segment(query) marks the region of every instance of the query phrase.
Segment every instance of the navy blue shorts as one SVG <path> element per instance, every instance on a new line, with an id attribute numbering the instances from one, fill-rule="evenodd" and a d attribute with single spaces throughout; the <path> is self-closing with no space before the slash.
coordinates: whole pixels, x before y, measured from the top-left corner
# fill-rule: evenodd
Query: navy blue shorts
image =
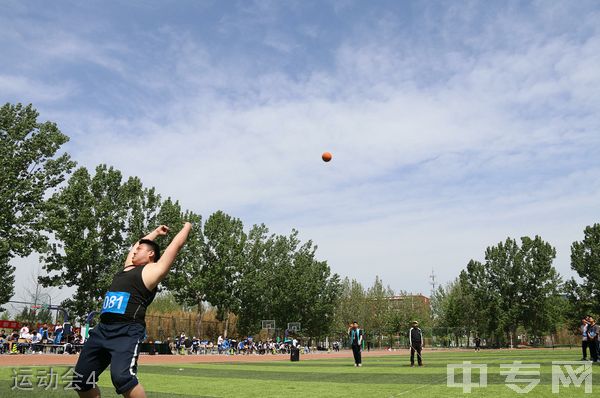
<path id="1" fill-rule="evenodd" d="M 110 365 L 111 378 L 117 394 L 122 394 L 130 390 L 138 384 L 137 374 L 137 361 L 139 354 L 139 345 L 145 338 L 145 327 L 137 323 L 126 324 L 122 323 L 116 324 L 106 324 L 100 323 L 92 329 L 81 351 L 75 370 L 77 381 L 73 384 L 81 391 L 87 391 L 93 388 L 97 382 L 100 374 Z"/>

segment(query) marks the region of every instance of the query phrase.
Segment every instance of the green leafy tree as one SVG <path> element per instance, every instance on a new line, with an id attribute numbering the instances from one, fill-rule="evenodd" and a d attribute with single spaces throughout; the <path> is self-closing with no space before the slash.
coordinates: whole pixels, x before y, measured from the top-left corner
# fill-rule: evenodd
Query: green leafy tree
<path id="1" fill-rule="evenodd" d="M 189 307 L 195 307 L 198 314 L 196 318 L 196 335 L 203 335 L 202 324 L 202 317 L 204 309 L 204 302 L 206 299 L 206 285 L 204 279 L 204 265 L 203 250 L 204 242 L 201 216 L 197 215 L 189 211 L 187 211 L 179 216 L 173 213 L 171 219 L 162 219 L 164 214 L 160 216 L 162 223 L 166 223 L 170 226 L 169 222 L 174 222 L 178 226 L 186 221 L 192 222 L 192 229 L 188 237 L 186 244 L 180 252 L 168 276 L 163 282 L 166 288 L 170 290 L 178 303 L 184 304 Z M 179 221 L 172 220 L 179 217 Z"/>
<path id="2" fill-rule="evenodd" d="M 366 297 L 367 293 L 365 289 L 361 283 L 354 279 L 350 280 L 347 276 L 341 283 L 338 304 L 335 313 L 335 329 L 344 337 L 349 324 L 355 320 L 363 324 L 370 314 L 368 309 Z"/>
<path id="3" fill-rule="evenodd" d="M 465 281 L 464 290 L 473 300 L 473 314 L 479 330 L 493 339 L 497 345 L 510 342 L 516 343 L 517 328 L 523 325 L 530 334 L 537 336 L 554 331 L 556 326 L 560 321 L 560 311 L 556 311 L 560 301 L 561 287 L 560 277 L 552 265 L 556 253 L 553 247 L 537 236 L 533 239 L 523 236 L 520 246 L 513 238 L 486 249 L 484 264 L 471 260 L 461 278 Z"/>
<path id="4" fill-rule="evenodd" d="M 374 283 L 366 292 L 366 305 L 369 316 L 363 322 L 364 329 L 370 339 L 374 338 L 381 343 L 381 336 L 395 332 L 398 328 L 398 319 L 395 315 L 399 314 L 390 299 L 394 296 L 394 292 L 389 286 L 385 287 L 380 277 L 376 276 Z"/>
<path id="5" fill-rule="evenodd" d="M 244 260 L 238 291 L 240 303 L 240 310 L 238 316 L 238 329 L 243 334 L 256 334 L 260 329 L 262 319 L 272 319 L 272 301 L 277 299 L 273 293 L 274 283 L 278 274 L 272 260 L 269 255 L 272 251 L 274 240 L 273 235 L 269 236 L 269 229 L 263 224 L 252 226 L 249 232 L 244 249 Z"/>
<path id="6" fill-rule="evenodd" d="M 567 286 L 571 300 L 580 313 L 579 315 L 594 313 L 600 313 L 600 223 L 585 227 L 583 240 L 574 242 L 571 247 L 571 267 L 578 275 L 582 282 L 579 283 L 572 279 Z"/>
<path id="7" fill-rule="evenodd" d="M 72 298 L 66 300 L 61 304 L 77 316 L 84 317 L 92 310 L 96 310 L 114 275 L 122 266 L 129 245 L 125 238 L 128 199 L 123 188 L 121 172 L 101 164 L 93 177 L 84 167 L 76 170 L 64 188 L 50 199 L 46 223 L 49 231 L 54 235 L 56 242 L 52 244 L 43 259 L 44 268 L 49 275 L 39 278 L 44 286 L 76 286 L 77 290 Z"/>
<path id="8" fill-rule="evenodd" d="M 421 328 L 429 328 L 431 325 L 431 309 L 429 303 L 423 300 L 420 296 L 404 291 L 400 291 L 394 297 L 392 301 L 392 310 L 388 330 L 401 336 L 407 336 L 407 332 L 410 327 L 411 321 L 418 320 Z"/>
<path id="9" fill-rule="evenodd" d="M 148 232 L 154 230 L 157 226 L 162 224 L 158 220 L 158 213 L 161 208 L 161 197 L 156 192 L 154 188 L 144 188 L 141 181 L 138 177 L 130 177 L 123 187 L 123 194 L 126 202 L 127 216 L 127 220 L 126 225 L 128 238 L 127 239 L 128 243 L 132 245 L 138 240 L 145 236 Z"/>
<path id="10" fill-rule="evenodd" d="M 331 273 L 327 263 L 316 259 L 316 248 L 310 240 L 300 246 L 292 255 L 292 271 L 289 276 L 279 275 L 282 279 L 286 278 L 289 284 L 289 289 L 286 293 L 292 298 L 289 309 L 288 320 L 300 322 L 305 333 L 310 336 L 319 337 L 327 335 L 332 325 L 334 311 L 339 293 L 339 276 Z M 291 233 L 296 239 L 297 230 Z M 296 315 L 296 320 L 292 319 Z"/>
<path id="11" fill-rule="evenodd" d="M 238 326 L 243 333 L 256 333 L 260 328 L 260 320 L 273 319 L 280 329 L 285 329 L 290 322 L 300 322 L 303 334 L 312 337 L 326 336 L 331 328 L 340 288 L 339 278 L 336 274 L 332 275 L 327 263 L 316 259 L 316 249 L 311 240 L 302 244 L 298 238 L 298 231 L 293 230 L 289 236 L 270 235 L 267 227 L 263 225 L 255 225 L 249 230 L 244 250 L 244 261 L 237 291 L 240 306 L 238 317 Z"/>
<path id="12" fill-rule="evenodd" d="M 471 332 L 477 333 L 482 317 L 474 303 L 474 298 L 470 293 L 465 279 L 466 273 L 463 271 L 458 278 L 445 286 L 440 286 L 432 295 L 432 308 L 434 324 L 433 334 L 446 342 L 453 338 L 458 347 L 460 339 L 471 334 Z"/>
<path id="13" fill-rule="evenodd" d="M 556 270 L 552 264 L 556 256 L 556 249 L 536 235 L 534 239 L 527 237 L 522 238 L 521 250 L 523 262 L 522 267 L 522 288 L 520 293 L 521 317 L 522 324 L 532 337 L 540 337 L 546 334 L 555 332 L 557 325 L 563 321 L 560 308 L 563 304 L 562 291 L 562 282 Z"/>
<path id="14" fill-rule="evenodd" d="M 516 342 L 516 333 L 519 322 L 522 309 L 520 301 L 520 296 L 524 287 L 523 282 L 522 253 L 516 241 L 513 239 L 508 238 L 504 243 L 500 242 L 497 246 L 488 247 L 485 254 L 487 275 L 489 279 L 488 285 L 494 294 L 493 299 L 493 303 L 497 312 L 490 314 L 497 314 L 499 321 L 499 327 L 497 332 L 503 331 L 508 341 L 512 339 Z"/>
<path id="15" fill-rule="evenodd" d="M 0 304 L 7 302 L 14 293 L 14 267 L 10 265 L 10 260 L 16 256 L 27 256 L 33 251 L 41 251 L 47 240 L 40 232 L 43 228 L 42 217 L 45 207 L 45 195 L 64 181 L 65 177 L 75 165 L 68 154 L 57 155 L 60 147 L 68 141 L 68 137 L 62 133 L 53 122 L 37 123 L 38 112 L 31 106 L 13 105 L 7 103 L 0 108 L 0 194 L 0 274 L 4 276 L 0 288 Z"/>
<path id="16" fill-rule="evenodd" d="M 439 285 L 436 289 L 432 291 L 430 299 L 431 305 L 431 316 L 433 321 L 436 326 L 443 324 L 448 310 L 448 297 L 453 288 L 453 285 L 457 282 L 454 281 L 445 285 Z"/>
<path id="17" fill-rule="evenodd" d="M 295 303 L 295 292 L 291 290 L 292 286 L 291 279 L 294 279 L 294 261 L 293 256 L 300 242 L 297 235 L 297 232 L 293 231 L 289 236 L 281 235 L 275 235 L 268 243 L 266 257 L 266 272 L 264 276 L 266 279 L 265 283 L 268 287 L 263 302 L 265 306 L 264 319 L 271 319 L 275 320 L 277 326 L 281 329 L 287 328 L 287 322 L 301 322 Z"/>
<path id="18" fill-rule="evenodd" d="M 217 211 L 210 216 L 204 225 L 204 234 L 205 242 L 202 248 L 203 258 L 205 263 L 202 269 L 202 277 L 205 287 L 206 300 L 217 307 L 218 320 L 226 320 L 224 335 L 227 336 L 229 312 L 237 313 L 240 307 L 238 290 L 240 277 L 244 261 L 244 248 L 246 237 L 241 220 L 232 217 L 221 211 Z"/>

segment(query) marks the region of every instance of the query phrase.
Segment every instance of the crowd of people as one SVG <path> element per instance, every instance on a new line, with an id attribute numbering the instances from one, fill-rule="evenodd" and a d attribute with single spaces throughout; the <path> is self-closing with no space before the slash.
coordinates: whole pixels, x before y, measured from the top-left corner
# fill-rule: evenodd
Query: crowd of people
<path id="1" fill-rule="evenodd" d="M 49 325 L 45 323 L 38 327 L 23 323 L 20 329 L 13 329 L 12 331 L 0 330 L 0 354 L 16 354 L 54 352 L 61 352 L 69 354 L 74 354 L 80 349 L 82 342 L 80 334 L 75 331 L 74 333 L 65 333 L 63 324 Z"/>
<path id="2" fill-rule="evenodd" d="M 256 341 L 250 336 L 240 340 L 225 338 L 219 336 L 216 342 L 200 339 L 195 336 L 191 337 L 188 336 L 182 331 L 179 337 L 166 339 L 172 354 L 208 354 L 231 355 L 246 355 L 289 354 L 293 348 L 299 348 L 306 354 L 311 352 L 310 346 L 303 344 L 297 338 L 286 338 L 282 340 L 279 338 Z"/>
<path id="3" fill-rule="evenodd" d="M 187 336 L 184 331 L 177 337 L 167 339 L 166 343 L 171 354 L 195 354 L 246 355 L 289 354 L 296 347 L 306 355 L 313 350 L 323 350 L 339 352 L 343 344 L 336 340 L 328 347 L 321 346 L 311 349 L 308 344 L 304 344 L 295 337 L 278 338 L 256 341 L 251 336 L 239 340 L 219 336 L 215 342 Z M 50 325 L 45 323 L 38 327 L 25 323 L 18 329 L 0 330 L 0 354 L 49 353 L 55 353 L 76 354 L 81 348 L 83 341 L 78 329 L 66 334 L 62 324 Z M 595 363 L 600 361 L 600 346 L 599 342 L 600 326 L 596 323 L 594 318 L 588 315 L 583 318 L 581 324 L 582 354 L 581 360 L 585 361 L 589 360 Z M 415 353 L 418 364 L 422 365 L 421 351 L 423 344 L 422 332 L 418 327 L 418 322 L 414 321 L 408 334 L 410 343 L 411 357 L 411 366 L 415 363 Z M 361 366 L 361 358 L 363 331 L 359 328 L 357 323 L 353 322 L 348 329 L 349 341 L 353 351 L 356 366 Z M 480 348 L 481 340 L 478 335 L 474 340 L 477 352 Z"/>

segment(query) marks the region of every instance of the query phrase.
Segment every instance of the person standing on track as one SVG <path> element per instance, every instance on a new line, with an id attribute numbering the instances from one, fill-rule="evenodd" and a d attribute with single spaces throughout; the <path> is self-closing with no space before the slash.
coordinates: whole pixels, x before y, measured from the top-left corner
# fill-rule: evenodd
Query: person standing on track
<path id="1" fill-rule="evenodd" d="M 412 326 L 409 332 L 409 339 L 410 351 L 411 355 L 410 357 L 411 367 L 414 367 L 414 357 L 415 351 L 417 354 L 418 366 L 423 366 L 422 357 L 422 348 L 424 345 L 422 333 L 421 329 L 418 326 L 418 321 L 413 321 L 411 324 Z"/>
<path id="2" fill-rule="evenodd" d="M 355 365 L 357 367 L 361 367 L 362 365 L 361 353 L 361 349 L 363 337 L 363 331 L 358 327 L 358 323 L 355 321 L 349 326 L 348 333 L 354 357 Z"/>
<path id="3" fill-rule="evenodd" d="M 587 337 L 588 345 L 592 362 L 597 363 L 598 361 L 598 340 L 600 332 L 600 326 L 597 325 L 594 318 L 590 316 L 588 319 Z"/>
<path id="4" fill-rule="evenodd" d="M 478 335 L 477 335 L 474 340 L 475 344 L 475 351 L 478 352 L 480 351 L 481 339 Z"/>
<path id="5" fill-rule="evenodd" d="M 589 320 L 590 316 L 588 315 L 582 319 L 581 329 L 582 335 L 582 353 L 583 355 L 581 360 L 583 361 L 587 361 L 587 353 L 589 345 L 588 343 L 588 339 L 587 332 L 589 324 Z"/>
<path id="6" fill-rule="evenodd" d="M 131 248 L 124 265 L 124 269 L 114 276 L 112 283 L 104 298 L 99 324 L 91 330 L 80 355 L 75 370 L 75 380 L 73 384 L 81 398 L 100 398 L 100 391 L 97 385 L 98 376 L 110 365 L 111 378 L 117 393 L 129 398 L 145 398 L 146 394 L 136 375 L 139 344 L 145 339 L 145 311 L 156 295 L 158 284 L 165 278 L 178 253 L 185 243 L 192 227 L 191 223 L 186 222 L 181 230 L 173 239 L 161 257 L 159 246 L 153 241 L 159 236 L 165 235 L 170 231 L 167 226 L 161 225 L 138 242 Z"/>

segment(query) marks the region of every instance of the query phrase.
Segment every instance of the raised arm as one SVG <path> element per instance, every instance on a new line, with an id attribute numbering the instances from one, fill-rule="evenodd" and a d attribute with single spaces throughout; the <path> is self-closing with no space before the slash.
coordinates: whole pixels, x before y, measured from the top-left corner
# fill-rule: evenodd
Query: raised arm
<path id="1" fill-rule="evenodd" d="M 188 222 L 186 222 L 181 230 L 173 239 L 160 258 L 158 262 L 148 264 L 144 269 L 142 274 L 142 278 L 145 285 L 149 290 L 153 290 L 168 273 L 172 264 L 181 248 L 183 247 L 191 230 L 192 224 Z"/>
<path id="2" fill-rule="evenodd" d="M 169 229 L 166 225 L 161 225 L 151 232 L 146 235 L 141 239 L 155 240 L 159 236 L 165 235 L 168 233 Z M 129 252 L 124 264 L 125 267 L 132 265 L 133 258 L 135 251 L 139 245 L 139 241 L 136 242 L 132 247 Z"/>

